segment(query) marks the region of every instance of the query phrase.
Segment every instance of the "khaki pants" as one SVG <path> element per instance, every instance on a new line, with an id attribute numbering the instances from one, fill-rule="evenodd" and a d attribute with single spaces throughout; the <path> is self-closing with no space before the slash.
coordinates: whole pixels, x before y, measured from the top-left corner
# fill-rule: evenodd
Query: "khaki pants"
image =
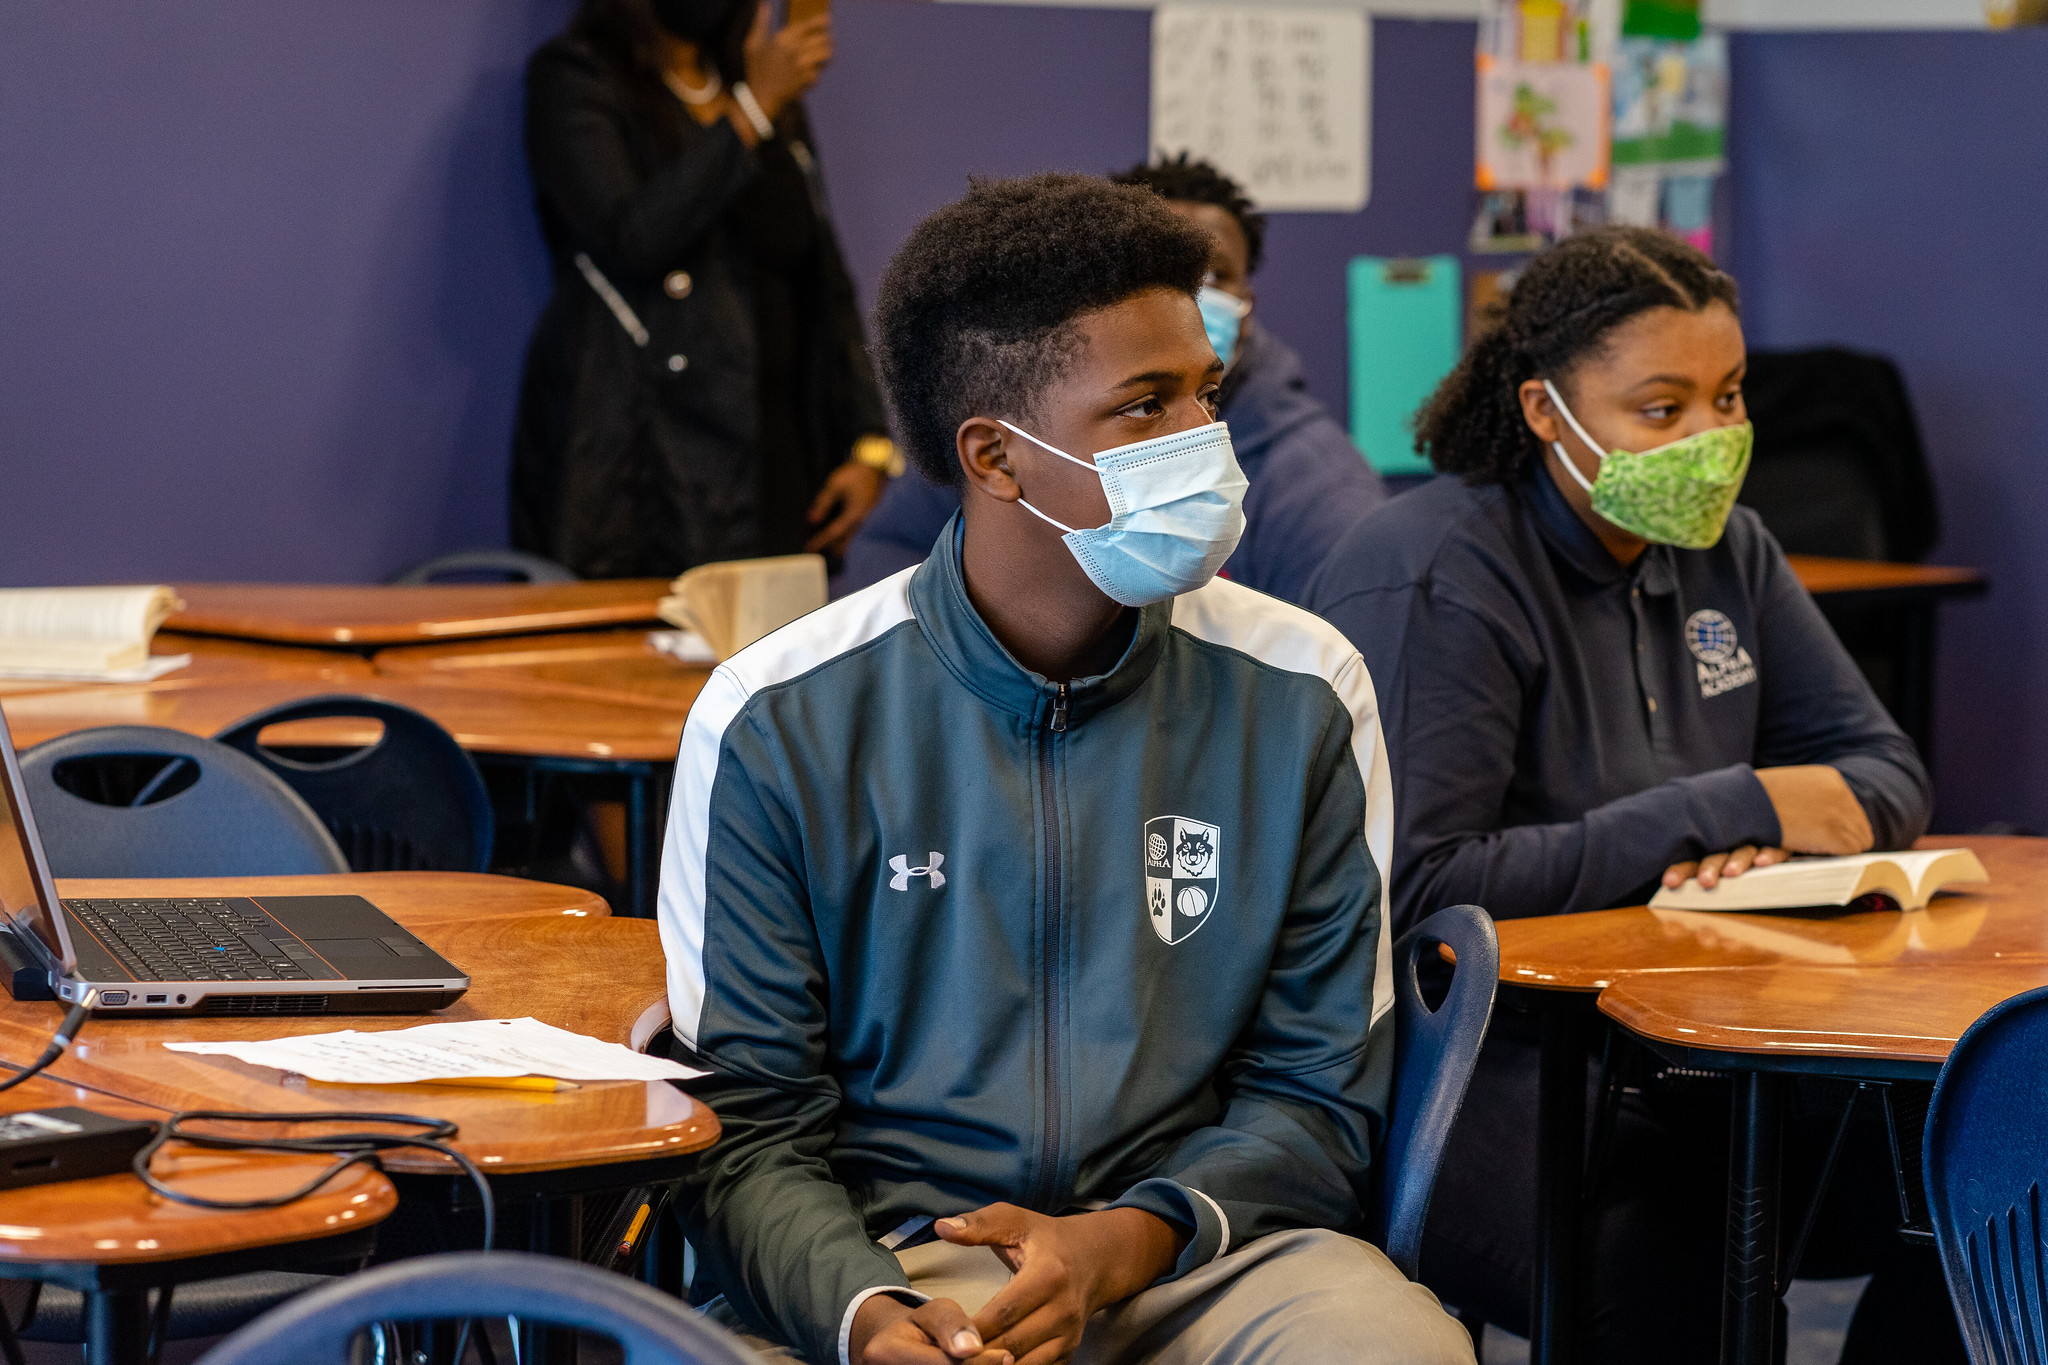
<path id="1" fill-rule="evenodd" d="M 1430 1290 L 1406 1280 L 1380 1250 L 1364 1242 L 1324 1230 L 1297 1230 L 1267 1236 L 1167 1284 L 1149 1289 L 1094 1316 L 1072 1365 L 1429 1365 L 1474 1365 L 1474 1352 L 1467 1332 L 1445 1313 Z M 1011 1277 L 993 1251 L 934 1242 L 899 1253 L 911 1286 L 924 1294 L 956 1300 L 969 1314 L 979 1311 Z M 764 1362 L 801 1362 L 792 1350 L 743 1331 L 722 1299 L 707 1308 L 707 1316 L 736 1331 Z"/>

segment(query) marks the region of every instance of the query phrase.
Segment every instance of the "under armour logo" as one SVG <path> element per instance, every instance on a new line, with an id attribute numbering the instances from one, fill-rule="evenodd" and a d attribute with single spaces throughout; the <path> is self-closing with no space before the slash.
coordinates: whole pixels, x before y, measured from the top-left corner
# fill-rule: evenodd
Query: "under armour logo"
<path id="1" fill-rule="evenodd" d="M 944 854 L 935 851 L 928 853 L 928 862 L 925 866 L 909 867 L 907 855 L 896 855 L 891 858 L 889 864 L 893 874 L 889 887 L 896 891 L 905 891 L 912 877 L 928 877 L 930 887 L 935 890 L 944 886 L 947 879 L 941 870 L 944 860 Z"/>

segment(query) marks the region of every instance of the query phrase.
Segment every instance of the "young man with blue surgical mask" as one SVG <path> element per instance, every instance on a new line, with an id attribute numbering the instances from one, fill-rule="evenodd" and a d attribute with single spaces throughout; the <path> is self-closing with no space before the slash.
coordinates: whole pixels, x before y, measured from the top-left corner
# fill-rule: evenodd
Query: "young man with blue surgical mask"
<path id="1" fill-rule="evenodd" d="M 1308 393 L 1301 360 L 1287 344 L 1255 322 L 1253 277 L 1263 258 L 1266 223 L 1239 186 L 1209 164 L 1184 154 L 1124 171 L 1113 179 L 1154 191 L 1173 212 L 1208 235 L 1211 246 L 1207 276 L 1197 298 L 1206 333 L 1226 366 L 1218 394 L 1219 415 L 1228 423 L 1237 457 L 1249 483 L 1244 502 L 1246 530 L 1222 572 L 1232 580 L 1296 603 L 1304 602 L 1308 581 L 1338 537 L 1387 498 L 1379 477 L 1324 406 Z M 835 590 L 852 591 L 926 558 L 940 529 L 961 503 L 958 489 L 911 473 L 894 480 L 850 546 Z"/>
<path id="2" fill-rule="evenodd" d="M 1213 576 L 1241 536 L 1244 481 L 1215 405 L 1222 369 L 1196 305 L 1209 244 L 1147 192 L 1084 176 L 986 182 L 919 226 L 889 268 L 877 312 L 884 374 L 908 454 L 931 479 L 960 485 L 963 505 L 923 563 L 789 625 L 722 664 L 693 709 L 680 752 L 659 906 L 677 1037 L 713 1073 L 693 1088 L 724 1124 L 694 1181 L 688 1221 L 700 1271 L 692 1293 L 766 1359 L 842 1365 L 1471 1362 L 1466 1333 L 1360 1235 L 1392 1078 L 1391 968 L 1384 877 L 1392 817 L 1372 686 L 1356 651 L 1310 614 Z"/>

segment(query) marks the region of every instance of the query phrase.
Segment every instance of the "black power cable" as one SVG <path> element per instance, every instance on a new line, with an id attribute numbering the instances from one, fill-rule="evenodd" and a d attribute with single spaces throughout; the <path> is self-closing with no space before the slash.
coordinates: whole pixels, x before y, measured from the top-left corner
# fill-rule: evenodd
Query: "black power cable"
<path id="1" fill-rule="evenodd" d="M 308 1197 L 354 1166 L 369 1164 L 381 1170 L 380 1153 L 407 1148 L 430 1150 L 445 1156 L 464 1171 L 477 1187 L 484 1217 L 483 1250 L 490 1250 L 495 1242 L 496 1207 L 487 1177 L 468 1156 L 445 1142 L 460 1130 L 453 1121 L 405 1114 L 345 1111 L 299 1112 L 184 1111 L 161 1123 L 156 1136 L 133 1157 L 134 1174 L 151 1190 L 164 1198 L 192 1206 L 217 1210 L 246 1211 L 281 1207 Z M 335 1155 L 336 1160 L 304 1185 L 280 1195 L 250 1200 L 216 1199 L 176 1189 L 159 1179 L 150 1168 L 154 1157 L 167 1144 L 174 1141 L 216 1150 Z M 418 1134 L 356 1131 L 298 1136 L 240 1136 L 190 1129 L 192 1123 L 289 1124 L 379 1124 L 423 1129 Z"/>
<path id="2" fill-rule="evenodd" d="M 88 988 L 68 1011 L 43 1054 L 34 1062 L 22 1069 L 4 1061 L 0 1064 L 16 1071 L 15 1075 L 0 1081 L 0 1091 L 11 1089 L 39 1074 L 61 1057 L 71 1044 L 98 998 L 97 990 Z"/>
<path id="3" fill-rule="evenodd" d="M 382 1172 L 381 1153 L 408 1148 L 433 1151 L 449 1159 L 471 1179 L 477 1189 L 483 1216 L 482 1250 L 489 1251 L 495 1245 L 496 1207 L 488 1178 L 469 1157 L 446 1142 L 460 1131 L 454 1121 L 406 1114 L 343 1111 L 301 1112 L 183 1111 L 161 1123 L 154 1137 L 133 1157 L 132 1168 L 139 1180 L 159 1197 L 190 1206 L 223 1211 L 250 1211 L 282 1207 L 314 1194 L 351 1167 L 368 1164 Z M 158 1178 L 151 1169 L 155 1154 L 172 1141 L 214 1150 L 333 1155 L 336 1159 L 325 1169 L 299 1188 L 276 1196 L 244 1200 L 216 1199 L 179 1190 Z M 0 1082 L 0 1093 L 15 1087 L 46 1070 L 68 1050 L 98 999 L 98 992 L 88 988 L 66 1014 L 41 1057 L 24 1068 L 0 1059 L 0 1066 L 16 1072 Z M 423 1130 L 415 1133 L 353 1131 L 301 1136 L 251 1137 L 188 1129 L 192 1123 L 287 1124 L 375 1124 Z M 467 1347 L 471 1323 L 465 1320 L 457 1342 L 456 1361 L 460 1361 Z M 10 1363 L 15 1357 L 9 1330 L 0 1345 Z M 160 1311 L 168 1309 L 169 1289 L 165 1289 Z"/>

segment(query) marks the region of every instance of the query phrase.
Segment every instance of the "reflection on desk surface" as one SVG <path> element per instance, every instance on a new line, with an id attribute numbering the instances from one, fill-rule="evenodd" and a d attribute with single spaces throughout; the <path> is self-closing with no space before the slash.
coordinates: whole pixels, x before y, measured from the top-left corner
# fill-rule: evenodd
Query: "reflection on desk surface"
<path id="1" fill-rule="evenodd" d="M 169 629 L 294 644 L 363 647 L 422 641 L 595 627 L 658 620 L 657 604 L 668 589 L 668 579 L 633 579 L 541 584 L 517 583 L 402 585 L 267 584 L 223 583 L 175 585 L 186 606 L 168 620 Z"/>
<path id="2" fill-rule="evenodd" d="M 311 1239 L 382 1220 L 395 1206 L 396 1194 L 389 1180 L 372 1168 L 357 1166 L 309 1197 L 274 1210 L 223 1213 L 160 1199 L 127 1172 L 0 1191 L 0 1262 L 76 1261 L 106 1265 L 156 1262 Z M 296 1189 L 328 1166 L 327 1156 L 210 1152 L 174 1145 L 158 1156 L 153 1171 L 177 1188 L 218 1199 L 263 1198 Z M 161 1108 L 138 1104 L 40 1077 L 0 1094 L 0 1113 L 74 1106 L 114 1117 L 157 1121 L 167 1116 Z"/>
<path id="3" fill-rule="evenodd" d="M 1962 567 L 1845 559 L 1806 555 L 1787 555 L 1788 562 L 1808 592 L 1817 596 L 1857 594 L 1905 594 L 1922 597 L 1975 596 L 1987 589 L 1986 577 L 1980 570 Z"/>
<path id="4" fill-rule="evenodd" d="M 1920 1064 L 1931 1078 L 1965 1030 L 1988 1009 L 2010 997 L 2048 984 L 2048 960 L 1960 962 L 1869 970 L 1817 967 L 1754 967 L 1712 972 L 1641 973 L 1621 979 L 1598 998 L 1600 1011 L 1641 1037 L 1690 1049 L 1783 1058 L 1869 1059 Z M 1855 1075 L 1854 1065 L 1832 1069 Z"/>
<path id="5" fill-rule="evenodd" d="M 1899 965 L 2048 960 L 2048 840 L 1999 836 L 1935 836 L 1921 841 L 1919 847 L 1971 847 L 1981 856 L 1992 881 L 1941 895 L 1924 911 L 1865 910 L 1740 914 L 1624 909 L 1500 922 L 1501 980 L 1523 985 L 1568 990 L 1597 990 L 1637 973 L 1723 967 Z"/>
<path id="6" fill-rule="evenodd" d="M 669 762 L 676 756 L 687 711 L 613 701 L 444 684 L 435 680 L 385 679 L 349 687 L 315 680 L 267 679 L 184 687 L 166 682 L 0 697 L 18 749 L 81 729 L 110 724 L 150 724 L 208 737 L 252 713 L 286 702 L 335 691 L 348 691 L 393 700 L 429 715 L 471 752 L 641 762 Z M 340 718 L 301 722 L 266 732 L 266 742 L 351 747 L 372 743 L 382 731 L 379 722 Z"/>
<path id="7" fill-rule="evenodd" d="M 440 645 L 400 646 L 379 651 L 373 661 L 378 672 L 389 677 L 450 682 L 467 687 L 503 688 L 523 692 L 668 708 L 685 714 L 713 673 L 709 665 L 687 664 L 650 646 L 645 628 L 518 637 Z"/>

